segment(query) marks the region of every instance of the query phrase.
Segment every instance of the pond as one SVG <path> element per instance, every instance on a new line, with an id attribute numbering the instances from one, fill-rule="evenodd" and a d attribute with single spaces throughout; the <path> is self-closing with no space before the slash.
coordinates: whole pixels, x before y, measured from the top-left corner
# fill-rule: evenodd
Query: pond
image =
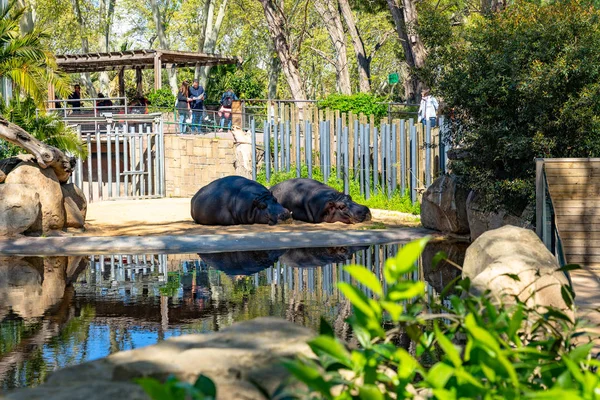
<path id="1" fill-rule="evenodd" d="M 348 340 L 352 334 L 344 320 L 350 315 L 351 307 L 335 288 L 336 281 L 348 281 L 349 277 L 342 267 L 351 263 L 367 265 L 380 277 L 384 261 L 397 253 L 400 244 L 363 247 L 343 247 L 205 254 L 160 254 L 71 257 L 0 257 L 0 390 L 37 386 L 54 370 L 107 356 L 115 352 L 154 344 L 167 338 L 184 334 L 217 331 L 236 322 L 262 316 L 277 316 L 317 330 L 323 315 L 333 326 L 337 335 Z M 438 251 L 445 251 L 453 262 L 462 264 L 467 244 L 457 242 L 438 242 L 429 244 L 412 278 L 425 280 L 429 295 L 435 295 L 448 282 L 461 272 L 447 264 L 431 270 L 431 260 Z"/>

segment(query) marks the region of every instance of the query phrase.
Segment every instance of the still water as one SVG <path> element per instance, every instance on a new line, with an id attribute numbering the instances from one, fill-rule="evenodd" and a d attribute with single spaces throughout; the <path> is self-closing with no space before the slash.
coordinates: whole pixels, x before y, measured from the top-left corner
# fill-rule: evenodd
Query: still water
<path id="1" fill-rule="evenodd" d="M 263 316 L 277 316 L 314 329 L 318 328 L 321 315 L 331 322 L 338 336 L 347 339 L 351 333 L 345 321 L 352 309 L 335 287 L 336 281 L 350 281 L 342 266 L 352 263 L 367 265 L 380 277 L 385 259 L 396 254 L 400 245 L 380 245 L 367 247 L 342 247 L 208 254 L 155 254 L 76 257 L 0 257 L 0 390 L 35 386 L 43 382 L 50 372 L 60 368 L 104 357 L 115 352 L 154 344 L 167 338 L 184 334 L 217 331 L 236 322 Z M 433 295 L 460 272 L 447 264 L 432 271 L 431 260 L 437 251 L 445 251 L 453 261 L 462 265 L 466 244 L 441 242 L 429 244 L 412 278 L 424 280 L 429 293 Z"/>

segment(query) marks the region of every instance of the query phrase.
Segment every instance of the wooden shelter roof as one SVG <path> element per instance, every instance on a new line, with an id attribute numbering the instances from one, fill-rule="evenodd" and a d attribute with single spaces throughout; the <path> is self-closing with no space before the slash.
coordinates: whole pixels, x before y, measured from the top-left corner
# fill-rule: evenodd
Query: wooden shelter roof
<path id="1" fill-rule="evenodd" d="M 229 64 L 238 64 L 242 60 L 238 57 L 224 56 L 220 55 L 168 50 L 130 50 L 126 51 L 118 51 L 103 53 L 71 54 L 56 55 L 57 63 L 60 69 L 67 73 L 73 73 L 96 72 L 113 70 L 123 68 L 127 69 L 146 68 L 155 68 L 160 62 L 161 68 L 168 64 L 173 64 L 178 67 L 194 66 L 199 65 L 203 66 Z"/>

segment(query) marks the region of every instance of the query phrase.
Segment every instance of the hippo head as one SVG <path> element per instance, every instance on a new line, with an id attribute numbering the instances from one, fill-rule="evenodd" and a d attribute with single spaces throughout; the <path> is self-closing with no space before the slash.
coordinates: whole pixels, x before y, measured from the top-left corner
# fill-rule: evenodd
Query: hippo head
<path id="1" fill-rule="evenodd" d="M 371 220 L 371 214 L 368 207 L 355 203 L 350 196 L 340 193 L 340 194 L 331 199 L 327 202 L 323 211 L 323 221 L 331 223 L 336 222 L 342 222 L 348 224 L 358 223 Z"/>
<path id="2" fill-rule="evenodd" d="M 271 192 L 267 192 L 254 199 L 252 206 L 252 219 L 253 223 L 274 225 L 280 222 L 291 220 L 291 213 L 280 204 L 277 201 Z"/>

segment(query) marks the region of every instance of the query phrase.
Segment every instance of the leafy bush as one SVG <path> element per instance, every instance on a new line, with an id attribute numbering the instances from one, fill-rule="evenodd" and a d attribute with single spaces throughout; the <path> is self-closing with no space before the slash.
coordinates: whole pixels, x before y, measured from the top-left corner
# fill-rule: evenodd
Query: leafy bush
<path id="1" fill-rule="evenodd" d="M 413 204 L 408 191 L 404 194 L 398 189 L 389 197 L 380 190 L 376 193 L 371 193 L 370 199 L 366 199 L 360 192 L 360 184 L 358 180 L 350 179 L 349 193 L 353 201 L 374 209 L 380 209 L 410 213 L 416 215 L 420 215 L 420 203 Z M 264 168 L 258 171 L 257 176 L 257 181 L 262 184 L 268 187 L 273 186 L 286 180 L 296 178 L 296 166 L 292 165 L 289 172 L 272 172 L 269 180 L 267 183 L 266 174 Z M 336 171 L 334 167 L 328 181 L 324 182 L 324 178 L 320 168 L 314 167 L 312 178 L 318 181 L 326 183 L 338 191 L 343 192 L 344 188 L 344 182 L 336 177 Z M 301 167 L 301 177 L 308 178 L 308 168 L 304 163 Z"/>
<path id="2" fill-rule="evenodd" d="M 232 88 L 235 94 L 241 99 L 256 99 L 265 97 L 265 83 L 267 79 L 265 71 L 259 69 L 246 66 L 239 69 L 234 65 L 223 65 L 221 66 L 212 67 L 209 76 L 209 80 L 206 88 L 208 99 L 218 103 L 222 95 L 227 89 Z"/>
<path id="3" fill-rule="evenodd" d="M 352 111 L 355 115 L 361 113 L 368 116 L 372 114 L 374 115 L 377 122 L 382 118 L 387 117 L 388 110 L 387 108 L 387 104 L 381 104 L 386 101 L 384 98 L 364 93 L 358 93 L 351 95 L 332 94 L 317 103 L 319 108 L 328 108 L 334 110 L 338 110 L 341 112 L 348 112 Z"/>
<path id="4" fill-rule="evenodd" d="M 78 157 L 85 157 L 87 154 L 87 149 L 81 140 L 79 140 L 75 131 L 64 123 L 59 115 L 52 113 L 36 112 L 36 103 L 30 98 L 22 100 L 18 98 L 13 98 L 8 106 L 1 102 L 0 113 L 9 121 L 19 126 L 39 140 L 47 144 Z M 10 157 L 25 152 L 22 148 L 0 140 L 0 159 Z"/>
<path id="5" fill-rule="evenodd" d="M 196 400 L 214 400 L 217 396 L 216 386 L 212 380 L 204 375 L 200 375 L 193 385 L 186 382 L 182 382 L 174 376 L 171 376 L 163 383 L 153 378 L 142 378 L 135 380 L 144 390 L 149 395 L 152 400 L 185 400 L 189 398 Z"/>
<path id="6" fill-rule="evenodd" d="M 555 2 L 517 1 L 506 9 L 487 18 L 474 16 L 469 24 L 455 38 L 451 46 L 440 46 L 443 50 L 432 54 L 429 62 L 430 77 L 448 106 L 452 140 L 468 152 L 468 157 L 450 164 L 453 171 L 464 176 L 466 185 L 478 191 L 490 208 L 503 203 L 517 213 L 534 197 L 535 157 L 600 157 L 600 17 L 600 11 L 591 0 L 566 0 Z"/>
<path id="7" fill-rule="evenodd" d="M 174 96 L 169 88 L 164 88 L 162 89 L 154 90 L 149 93 L 147 97 L 150 102 L 150 110 L 154 112 L 159 111 L 170 111 L 174 110 L 176 97 Z"/>
<path id="8" fill-rule="evenodd" d="M 450 399 L 468 398 L 485 399 L 553 398 L 576 399 L 596 399 L 600 390 L 599 360 L 591 358 L 592 339 L 585 343 L 585 333 L 578 322 L 561 310 L 550 308 L 534 309 L 515 298 L 513 304 L 494 304 L 487 293 L 482 296 L 468 295 L 469 280 L 457 282 L 457 292 L 448 298 L 451 308 L 439 303 L 426 303 L 425 286 L 420 280 L 416 282 L 403 278 L 415 270 L 417 261 L 428 240 L 424 238 L 408 244 L 398 252 L 397 256 L 386 261 L 383 272 L 385 284 L 367 268 L 355 265 L 344 267 L 358 284 L 338 283 L 338 289 L 352 302 L 353 314 L 348 320 L 361 347 L 352 350 L 333 336 L 333 329 L 325 321 L 321 321 L 321 335 L 308 343 L 317 358 L 300 357 L 283 362 L 289 371 L 308 388 L 306 392 L 294 392 L 295 398 L 356 399 L 408 399 L 415 398 Z M 413 350 L 396 346 L 393 341 L 400 333 L 407 334 L 416 345 Z M 563 287 L 563 298 L 570 305 L 573 298 L 568 287 Z M 454 282 L 443 291 L 442 298 L 454 287 Z M 437 255 L 436 260 L 444 259 L 443 255 Z"/>

